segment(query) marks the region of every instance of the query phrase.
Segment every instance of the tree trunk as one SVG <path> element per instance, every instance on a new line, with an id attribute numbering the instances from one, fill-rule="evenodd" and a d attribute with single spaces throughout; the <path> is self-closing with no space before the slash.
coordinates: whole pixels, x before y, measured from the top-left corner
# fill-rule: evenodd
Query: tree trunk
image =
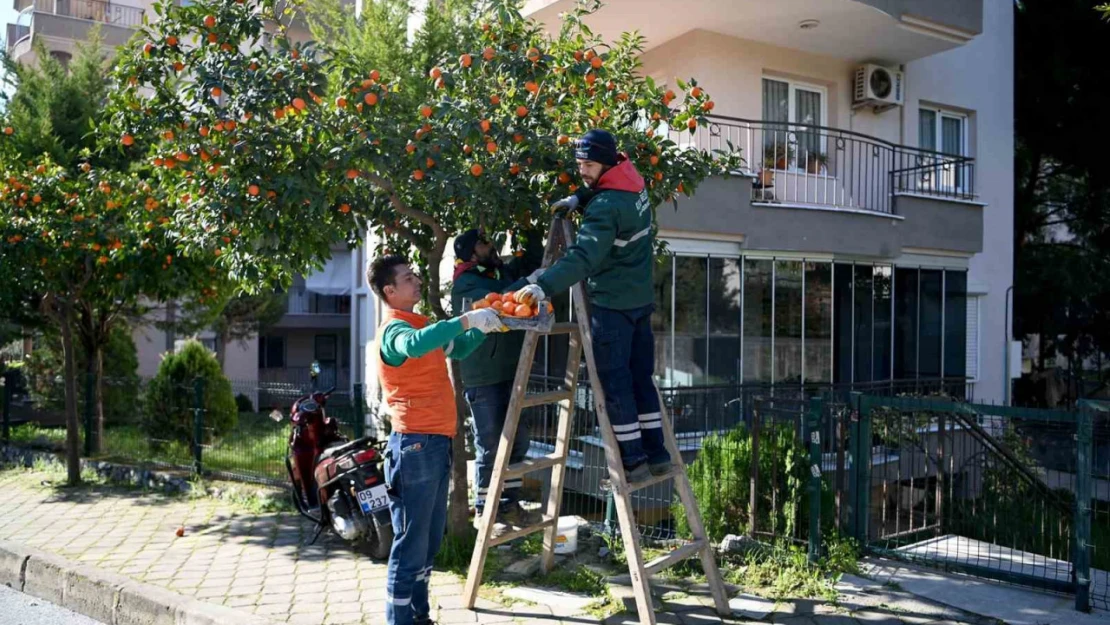
<path id="1" fill-rule="evenodd" d="M 102 454 L 105 437 L 104 385 L 103 346 L 100 342 L 96 342 L 93 352 L 89 356 L 90 361 L 94 362 L 95 388 L 94 387 L 96 418 L 95 436 L 91 450 L 95 454 Z"/>
<path id="2" fill-rule="evenodd" d="M 448 534 L 452 536 L 464 536 L 470 532 L 469 513 L 469 497 L 466 470 L 467 462 L 465 429 L 466 425 L 466 412 L 460 366 L 458 360 L 449 360 L 450 371 L 455 397 L 457 428 L 457 433 L 452 442 L 454 460 L 448 506 Z M 427 258 L 428 262 L 427 270 L 428 274 L 427 287 L 431 307 L 438 319 L 447 319 L 449 316 L 443 308 L 439 266 L 443 258 L 443 253 L 447 240 L 437 241 Z"/>
<path id="3" fill-rule="evenodd" d="M 216 357 L 222 371 L 226 374 L 225 362 L 226 356 L 226 349 L 227 343 L 230 338 L 230 333 L 225 324 L 225 328 L 218 333 L 218 338 L 216 342 Z"/>
<path id="4" fill-rule="evenodd" d="M 67 481 L 72 487 L 81 483 L 79 448 L 80 440 L 79 423 L 77 411 L 77 375 L 72 327 L 73 319 L 73 312 L 72 305 L 67 302 L 61 302 L 60 321 L 64 359 L 65 410 L 66 430 L 67 434 L 65 447 L 67 470 Z"/>

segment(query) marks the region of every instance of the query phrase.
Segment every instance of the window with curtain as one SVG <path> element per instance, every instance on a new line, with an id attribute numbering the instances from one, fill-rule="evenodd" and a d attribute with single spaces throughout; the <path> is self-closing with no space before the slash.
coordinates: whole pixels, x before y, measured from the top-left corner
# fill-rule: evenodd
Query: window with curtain
<path id="1" fill-rule="evenodd" d="M 919 112 L 919 144 L 921 148 L 946 155 L 968 156 L 968 117 L 962 114 L 933 108 L 921 108 Z M 929 169 L 921 182 L 928 187 L 958 190 L 963 190 L 965 173 L 963 167 L 956 166 L 948 159 L 941 156 L 926 157 L 934 161 L 935 166 Z"/>
<path id="2" fill-rule="evenodd" d="M 826 121 L 826 90 L 821 87 L 777 79 L 764 78 L 762 82 L 763 90 L 763 120 L 766 124 L 764 138 L 764 167 L 777 169 L 805 167 L 815 172 L 825 164 L 824 142 L 819 132 L 812 131 L 806 126 L 824 126 Z"/>

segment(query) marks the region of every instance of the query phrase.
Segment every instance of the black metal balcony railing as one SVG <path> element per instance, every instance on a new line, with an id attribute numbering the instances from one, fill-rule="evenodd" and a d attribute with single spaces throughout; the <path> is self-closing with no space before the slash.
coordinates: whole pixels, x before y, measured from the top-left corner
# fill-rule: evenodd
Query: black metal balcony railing
<path id="1" fill-rule="evenodd" d="M 33 11 L 43 13 L 99 22 L 116 26 L 131 28 L 136 28 L 142 25 L 144 9 L 137 7 L 116 4 L 102 0 L 33 0 Z"/>
<path id="2" fill-rule="evenodd" d="M 672 137 L 678 145 L 710 150 L 740 150 L 745 163 L 743 172 L 753 177 L 752 202 L 780 203 L 892 213 L 892 197 L 899 192 L 967 200 L 974 199 L 974 160 L 969 157 L 941 153 L 897 144 L 859 133 L 821 126 L 710 116 L 712 121 L 691 134 L 687 131 L 672 131 Z"/>

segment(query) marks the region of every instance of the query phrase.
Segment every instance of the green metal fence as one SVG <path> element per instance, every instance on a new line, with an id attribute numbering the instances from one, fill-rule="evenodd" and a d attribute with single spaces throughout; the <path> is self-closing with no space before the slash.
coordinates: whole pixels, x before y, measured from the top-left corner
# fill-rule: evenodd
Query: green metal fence
<path id="1" fill-rule="evenodd" d="M 1110 549 L 1110 531 L 1092 531 L 1092 410 L 1058 411 L 963 403 L 941 398 L 859 396 L 855 397 L 856 407 L 849 434 L 851 459 L 868 459 L 851 463 L 848 529 L 871 553 L 981 577 L 1076 595 L 1076 609 L 1107 608 L 1108 597 L 1105 556 Z M 1046 439 L 1063 442 L 1050 450 L 1037 445 Z"/>

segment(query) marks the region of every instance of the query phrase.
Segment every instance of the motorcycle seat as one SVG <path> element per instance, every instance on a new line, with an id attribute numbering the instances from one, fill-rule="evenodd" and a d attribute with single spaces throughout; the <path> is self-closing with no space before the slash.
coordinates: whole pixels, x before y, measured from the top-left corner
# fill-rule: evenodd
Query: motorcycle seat
<path id="1" fill-rule="evenodd" d="M 320 455 L 317 460 L 317 463 L 329 458 L 338 457 L 353 449 L 359 441 L 347 442 L 339 441 L 326 448 Z"/>

